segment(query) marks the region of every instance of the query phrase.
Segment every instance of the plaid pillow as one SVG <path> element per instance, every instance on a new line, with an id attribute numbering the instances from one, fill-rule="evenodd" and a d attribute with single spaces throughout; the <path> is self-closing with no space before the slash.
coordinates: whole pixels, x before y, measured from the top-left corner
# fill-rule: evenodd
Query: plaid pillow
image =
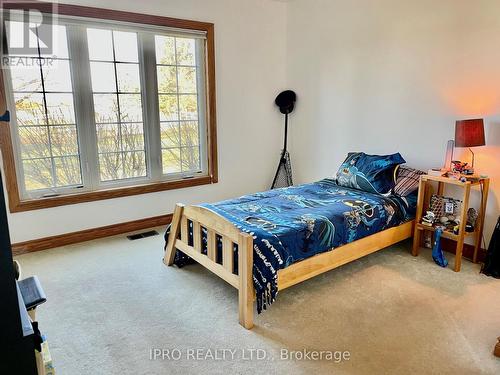
<path id="1" fill-rule="evenodd" d="M 425 172 L 405 166 L 400 166 L 397 177 L 395 186 L 393 190 L 393 193 L 400 196 L 406 196 L 410 194 L 418 189 L 420 176 L 421 175 L 425 174 Z"/>

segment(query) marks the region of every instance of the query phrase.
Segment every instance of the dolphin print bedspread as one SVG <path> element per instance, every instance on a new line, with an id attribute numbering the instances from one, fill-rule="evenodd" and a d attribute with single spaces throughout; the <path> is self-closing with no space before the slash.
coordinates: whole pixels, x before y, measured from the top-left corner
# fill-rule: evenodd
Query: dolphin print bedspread
<path id="1" fill-rule="evenodd" d="M 324 179 L 317 182 L 297 186 L 266 191 L 216 203 L 200 205 L 224 217 L 240 229 L 252 235 L 254 239 L 254 253 L 253 280 L 256 292 L 257 308 L 259 313 L 275 300 L 277 293 L 277 271 L 299 261 L 397 225 L 413 218 L 415 211 L 416 195 L 403 198 L 395 195 L 386 196 L 338 186 L 334 180 Z M 178 251 L 174 262 L 180 266 L 185 265 L 187 256 Z"/>

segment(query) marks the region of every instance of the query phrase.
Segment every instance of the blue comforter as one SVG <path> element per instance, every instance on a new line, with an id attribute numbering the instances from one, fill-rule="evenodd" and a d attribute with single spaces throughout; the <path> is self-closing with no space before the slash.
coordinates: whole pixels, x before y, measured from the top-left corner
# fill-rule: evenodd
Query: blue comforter
<path id="1" fill-rule="evenodd" d="M 351 242 L 412 219 L 415 211 L 416 194 L 405 198 L 392 195 L 386 196 L 338 186 L 333 179 L 325 179 L 318 182 L 274 190 L 243 196 L 239 198 L 211 204 L 203 204 L 202 206 L 215 212 L 229 220 L 240 229 L 252 235 L 254 239 L 254 255 L 253 280 L 256 292 L 258 313 L 275 300 L 277 293 L 277 271 L 286 267 L 293 263 Z M 177 265 L 182 265 L 184 256 L 178 252 L 176 259 Z"/>

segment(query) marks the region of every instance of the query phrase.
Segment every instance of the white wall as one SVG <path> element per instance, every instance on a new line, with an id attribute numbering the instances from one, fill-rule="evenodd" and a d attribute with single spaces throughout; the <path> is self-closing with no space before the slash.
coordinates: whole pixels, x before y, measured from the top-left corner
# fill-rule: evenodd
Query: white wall
<path id="1" fill-rule="evenodd" d="M 65 0 L 61 3 L 69 3 L 211 22 L 215 24 L 217 96 L 217 114 L 219 169 L 219 183 L 212 185 L 59 207 L 13 214 L 8 217 L 12 242 L 17 242 L 170 213 L 176 202 L 192 203 L 218 200 L 268 188 L 272 180 L 275 165 L 278 161 L 281 144 L 281 116 L 274 106 L 273 101 L 276 94 L 284 88 L 286 74 L 283 66 L 286 52 L 286 4 L 265 0 L 159 0 L 137 1 L 127 0 L 86 1 Z"/>
<path id="2" fill-rule="evenodd" d="M 291 155 L 297 182 L 310 181 L 334 174 L 338 166 L 349 151 L 364 151 L 368 153 L 390 153 L 399 151 L 410 165 L 424 169 L 443 165 L 446 140 L 454 138 L 454 123 L 456 119 L 484 117 L 487 147 L 476 148 L 476 169 L 492 178 L 485 230 L 488 241 L 499 214 L 500 190 L 500 50 L 500 0 L 296 0 L 288 3 L 287 77 L 289 87 L 297 91 L 298 101 L 291 123 Z M 478 194 L 472 198 L 476 207 Z M 462 160 L 469 157 L 467 152 Z"/>
<path id="3" fill-rule="evenodd" d="M 476 152 L 476 168 L 492 178 L 486 230 L 488 240 L 499 213 L 500 199 L 500 22 L 500 2 L 496 0 L 297 0 L 286 2 L 263 0 L 134 0 L 64 1 L 70 3 L 214 22 L 216 29 L 217 114 L 220 183 L 212 185 L 26 212 L 8 215 L 12 239 L 16 242 L 153 216 L 171 212 L 175 202 L 191 203 L 217 200 L 267 188 L 273 176 L 282 140 L 281 116 L 273 105 L 274 95 L 286 86 L 298 92 L 298 102 L 290 122 L 292 163 L 296 182 L 310 181 L 332 175 L 348 151 L 361 150 L 371 153 L 401 152 L 409 164 L 424 169 L 442 164 L 446 141 L 454 137 L 454 120 L 479 116 L 485 116 L 487 145 Z"/>

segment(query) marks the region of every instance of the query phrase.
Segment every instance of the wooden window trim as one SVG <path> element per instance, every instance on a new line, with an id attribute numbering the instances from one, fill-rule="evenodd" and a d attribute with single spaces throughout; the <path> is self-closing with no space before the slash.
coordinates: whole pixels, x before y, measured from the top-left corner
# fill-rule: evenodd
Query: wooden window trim
<path id="1" fill-rule="evenodd" d="M 0 122 L 0 147 L 2 154 L 10 213 L 19 212 L 114 198 L 142 194 L 214 183 L 218 183 L 217 152 L 215 72 L 215 57 L 214 24 L 211 23 L 157 16 L 121 11 L 65 4 L 58 4 L 54 7 L 52 3 L 40 3 L 38 4 L 30 4 L 30 8 L 36 8 L 42 12 L 52 13 L 55 8 L 58 15 L 74 16 L 160 26 L 202 31 L 206 32 L 206 77 L 207 107 L 207 137 L 208 175 L 194 178 L 160 182 L 81 193 L 63 195 L 59 196 L 28 200 L 22 200 L 17 180 L 16 172 L 15 159 L 9 123 Z M 0 114 L 6 113 L 7 105 L 2 69 L 0 76 Z M 3 3 L 3 8 L 9 8 L 16 7 L 13 3 Z"/>

